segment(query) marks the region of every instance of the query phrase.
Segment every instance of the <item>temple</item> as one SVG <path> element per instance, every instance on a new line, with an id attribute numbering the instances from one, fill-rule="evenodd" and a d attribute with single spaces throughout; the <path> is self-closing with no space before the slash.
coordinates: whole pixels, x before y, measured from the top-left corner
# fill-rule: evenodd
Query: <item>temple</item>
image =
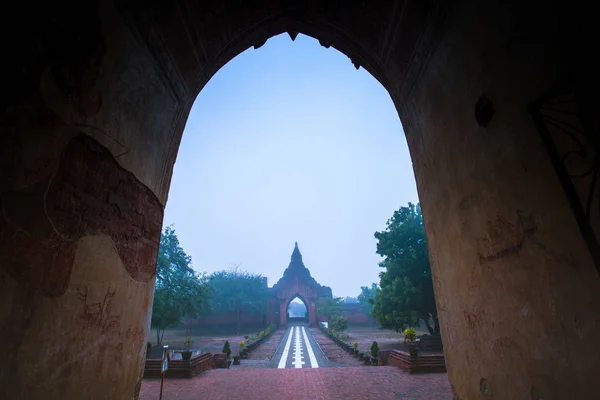
<path id="1" fill-rule="evenodd" d="M 305 266 L 302 260 L 302 256 L 296 242 L 291 258 L 290 264 L 284 272 L 282 277 L 270 290 L 273 296 L 268 300 L 267 311 L 267 319 L 268 323 L 273 323 L 284 327 L 287 323 L 287 312 L 290 302 L 296 297 L 303 301 L 307 309 L 307 321 L 310 325 L 314 325 L 317 321 L 317 305 L 321 299 L 332 298 L 332 291 L 330 287 L 320 285 L 311 275 L 309 270 Z"/>

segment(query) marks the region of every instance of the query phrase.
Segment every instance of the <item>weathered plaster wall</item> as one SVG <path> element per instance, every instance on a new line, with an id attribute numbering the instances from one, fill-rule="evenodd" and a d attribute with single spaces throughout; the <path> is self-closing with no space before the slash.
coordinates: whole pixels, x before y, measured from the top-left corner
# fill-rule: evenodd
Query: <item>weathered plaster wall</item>
<path id="1" fill-rule="evenodd" d="M 139 389 L 152 299 L 156 261 L 164 206 L 153 190 L 162 174 L 160 158 L 162 131 L 170 127 L 175 106 L 147 56 L 122 24 L 105 8 L 89 7 L 78 16 L 86 22 L 71 24 L 64 36 L 48 34 L 46 45 L 57 50 L 45 59 L 40 57 L 40 73 L 30 75 L 33 90 L 0 113 L 0 210 L 0 352 L 5 356 L 0 368 L 0 382 L 3 398 L 53 399 L 66 398 L 131 399 Z"/>
<path id="2" fill-rule="evenodd" d="M 542 399 L 595 398 L 600 391 L 600 381 L 591 377 L 600 374 L 600 363 L 595 344 L 600 318 L 600 281 L 589 253 L 528 110 L 528 105 L 556 81 L 562 60 L 567 60 L 552 35 L 556 21 L 524 15 L 510 15 L 508 8 L 492 3 L 465 2 L 452 16 L 445 35 L 413 91 L 409 102 L 401 112 L 413 161 L 425 221 L 449 377 L 459 399 Z M 493 101 L 497 113 L 488 128 L 479 127 L 475 119 L 475 103 L 483 92 Z M 522 18 L 527 35 L 513 36 L 518 27 L 514 17 Z"/>
<path id="3" fill-rule="evenodd" d="M 275 33 L 296 29 L 313 35 L 343 51 L 376 76 L 389 89 L 405 126 L 424 212 L 451 383 L 461 399 L 511 399 L 592 398 L 600 391 L 594 332 L 598 329 L 600 282 L 550 162 L 526 108 L 556 77 L 558 66 L 570 56 L 546 46 L 561 38 L 547 34 L 556 23 L 547 19 L 548 3 L 527 15 L 520 3 L 510 10 L 491 2 L 466 1 L 450 15 L 442 41 L 429 61 L 427 46 L 435 44 L 435 28 L 421 36 L 436 2 L 409 2 L 340 9 L 325 2 L 312 2 L 286 9 L 285 2 L 265 2 L 264 7 L 235 2 L 154 2 L 143 9 L 146 3 L 116 2 L 103 1 L 56 4 L 23 12 L 18 35 L 0 35 L 17 54 L 2 64 L 13 68 L 1 76 L 7 89 L 1 93 L 0 134 L 0 351 L 6 358 L 0 366 L 0 385 L 6 398 L 98 398 L 131 398 L 139 387 L 144 342 L 148 327 L 156 252 L 172 168 L 185 121 L 195 95 L 218 68 L 240 52 Z M 487 130 L 476 125 L 473 105 L 484 91 L 494 102 L 497 114 Z"/>

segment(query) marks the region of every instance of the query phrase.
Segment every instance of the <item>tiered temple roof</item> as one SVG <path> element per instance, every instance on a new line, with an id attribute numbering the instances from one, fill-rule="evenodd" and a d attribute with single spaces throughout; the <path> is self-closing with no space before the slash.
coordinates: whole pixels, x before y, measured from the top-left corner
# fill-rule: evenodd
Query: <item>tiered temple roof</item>
<path id="1" fill-rule="evenodd" d="M 298 243 L 296 241 L 295 247 L 291 256 L 291 260 L 289 265 L 284 272 L 283 277 L 273 286 L 272 290 L 277 291 L 281 288 L 287 286 L 292 281 L 296 279 L 303 281 L 313 287 L 318 294 L 319 297 L 332 297 L 332 291 L 330 287 L 321 285 L 311 276 L 310 272 L 303 263 L 301 254 L 298 247 Z"/>

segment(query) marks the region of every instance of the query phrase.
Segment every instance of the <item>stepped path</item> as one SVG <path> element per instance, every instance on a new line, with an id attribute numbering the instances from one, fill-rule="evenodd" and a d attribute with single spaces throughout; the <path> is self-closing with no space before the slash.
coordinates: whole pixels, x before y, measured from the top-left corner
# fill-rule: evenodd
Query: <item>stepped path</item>
<path id="1" fill-rule="evenodd" d="M 191 400 L 196 399 L 225 399 L 229 400 L 254 399 L 258 400 L 303 399 L 403 399 L 452 400 L 451 389 L 445 373 L 416 375 L 407 373 L 395 367 L 347 366 L 353 359 L 349 356 L 345 359 L 342 349 L 336 361 L 329 360 L 326 355 L 338 355 L 337 350 L 330 346 L 330 340 L 318 331 L 301 326 L 291 326 L 272 335 L 269 341 L 264 343 L 252 352 L 248 360 L 242 360 L 241 366 L 233 366 L 229 369 L 215 369 L 207 371 L 190 379 L 165 379 L 163 391 L 163 399 Z M 160 379 L 145 379 L 142 384 L 140 395 L 141 400 L 159 399 Z M 323 352 L 322 345 L 328 349 Z"/>

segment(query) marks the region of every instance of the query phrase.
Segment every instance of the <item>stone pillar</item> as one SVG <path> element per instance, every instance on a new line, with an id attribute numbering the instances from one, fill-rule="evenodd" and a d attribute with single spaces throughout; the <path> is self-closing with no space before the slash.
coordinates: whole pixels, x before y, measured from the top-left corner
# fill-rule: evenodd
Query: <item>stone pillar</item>
<path id="1" fill-rule="evenodd" d="M 56 38 L 51 31 L 44 47 L 47 55 L 36 59 L 36 67 L 26 68 L 18 81 L 18 97 L 2 92 L 3 106 L 0 112 L 0 352 L 0 390 L 4 399 L 130 399 L 136 397 L 140 387 L 153 295 L 157 252 L 166 197 L 158 190 L 165 167 L 160 136 L 169 131 L 175 108 L 152 64 L 146 60 L 129 31 L 110 14 L 101 25 L 96 2 L 78 5 L 57 15 L 78 14 L 58 29 L 65 33 Z M 26 65 L 29 59 L 20 53 L 13 59 Z M 43 30 L 32 19 L 30 33 Z M 62 17 L 44 16 L 49 21 L 63 21 Z M 164 120 L 151 120 L 159 114 Z M 24 39 L 19 45 L 28 48 Z"/>
<path id="2" fill-rule="evenodd" d="M 315 326 L 317 322 L 316 315 L 316 307 L 315 300 L 311 299 L 308 304 L 307 306 L 309 310 L 309 325 L 311 326 Z"/>
<path id="3" fill-rule="evenodd" d="M 529 109 L 529 105 L 559 80 L 561 63 L 572 60 L 554 46 L 561 41 L 545 42 L 557 26 L 534 13 L 513 16 L 510 12 L 524 12 L 520 7 L 510 10 L 494 2 L 464 2 L 450 18 L 443 38 L 400 111 L 412 158 L 425 222 L 449 378 L 458 399 L 537 399 L 596 398 L 600 390 L 600 346 L 596 338 L 600 325 L 600 280 L 588 248 Z M 489 118 L 475 111 L 479 99 L 488 103 Z"/>
<path id="4" fill-rule="evenodd" d="M 287 324 L 287 304 L 288 304 L 286 299 L 280 299 L 280 326 L 284 328 Z"/>

